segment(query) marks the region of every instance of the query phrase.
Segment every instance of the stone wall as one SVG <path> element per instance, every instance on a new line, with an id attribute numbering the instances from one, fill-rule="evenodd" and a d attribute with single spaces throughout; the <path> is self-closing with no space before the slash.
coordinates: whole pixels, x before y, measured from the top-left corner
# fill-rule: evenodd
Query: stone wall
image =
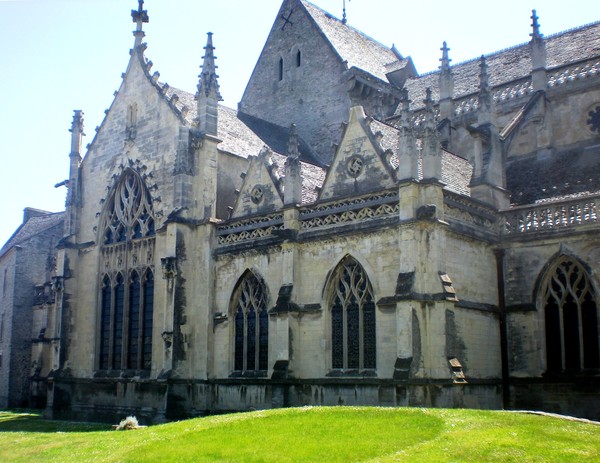
<path id="1" fill-rule="evenodd" d="M 309 143 L 320 157 L 327 163 L 331 160 L 333 153 L 332 144 L 339 141 L 341 133 L 341 123 L 346 120 L 351 103 L 347 93 L 347 83 L 344 77 L 344 65 L 302 7 L 295 8 L 292 14 L 294 25 L 282 28 L 283 20 L 279 19 L 281 14 L 289 12 L 287 5 L 294 2 L 285 2 L 279 14 L 247 86 L 239 107 L 240 111 L 288 128 L 291 122 L 297 124 L 298 134 Z M 279 78 L 279 61 L 283 59 L 283 76 Z M 296 53 L 301 52 L 301 65 L 296 67 Z"/>

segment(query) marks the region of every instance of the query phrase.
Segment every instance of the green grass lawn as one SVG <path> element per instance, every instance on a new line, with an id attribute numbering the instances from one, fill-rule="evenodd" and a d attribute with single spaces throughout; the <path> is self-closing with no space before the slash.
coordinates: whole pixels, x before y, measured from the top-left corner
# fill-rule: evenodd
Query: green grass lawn
<path id="1" fill-rule="evenodd" d="M 545 416 L 492 411 L 400 408 L 344 407 L 308 407 L 253 412 L 194 419 L 131 431 L 112 431 L 106 424 L 76 423 L 43 420 L 36 414 L 0 412 L 0 462 L 6 462 L 163 462 L 327 462 L 331 461 L 412 462 L 600 462 L 600 425 L 586 423 Z"/>

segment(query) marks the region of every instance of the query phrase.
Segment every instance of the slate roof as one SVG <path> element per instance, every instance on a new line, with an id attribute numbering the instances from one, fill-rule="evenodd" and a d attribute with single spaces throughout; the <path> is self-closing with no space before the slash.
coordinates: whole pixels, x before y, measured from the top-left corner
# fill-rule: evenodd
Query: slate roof
<path id="1" fill-rule="evenodd" d="M 282 127 L 248 115 L 219 104 L 217 135 L 223 141 L 217 146 L 221 150 L 245 158 L 258 155 L 264 146 L 268 146 L 273 152 L 272 158 L 277 167 L 277 172 L 282 179 L 285 175 L 285 162 L 289 139 L 289 128 Z M 325 176 L 325 170 L 322 162 L 311 149 L 307 143 L 299 137 L 301 160 L 301 174 L 303 178 L 302 193 L 302 204 L 314 202 L 318 195 L 318 189 L 322 186 Z M 197 107 L 194 94 L 172 87 L 167 86 L 163 83 L 158 83 L 167 99 L 173 104 L 180 113 L 185 114 L 184 118 L 188 125 L 192 126 L 197 115 Z M 174 95 L 178 96 L 173 100 Z M 184 106 L 188 109 L 183 110 Z"/>
<path id="2" fill-rule="evenodd" d="M 442 150 L 442 181 L 447 184 L 445 188 L 453 192 L 465 195 L 470 196 L 470 189 L 469 185 L 471 180 L 473 170 L 473 166 L 465 159 L 448 151 Z M 383 150 L 390 149 L 394 154 L 391 156 L 390 163 L 394 169 L 397 169 L 399 164 L 398 152 L 399 146 L 399 132 L 397 128 L 377 120 L 372 120 L 370 127 L 374 134 L 381 133 L 384 137 L 380 140 L 380 144 Z M 422 173 L 420 169 L 419 179 L 422 179 Z"/>
<path id="3" fill-rule="evenodd" d="M 600 56 L 600 21 L 545 37 L 547 57 L 547 69 L 550 71 L 572 63 L 582 62 Z M 529 42 L 493 53 L 485 55 L 489 76 L 489 81 L 492 88 L 521 80 L 525 81 L 529 79 L 531 71 L 531 56 Z M 478 92 L 479 78 L 479 57 L 450 67 L 454 76 L 454 99 L 460 98 Z M 417 77 L 409 78 L 405 85 L 409 92 L 409 97 L 412 101 L 412 109 L 422 108 L 426 89 L 431 88 L 434 101 L 439 100 L 439 70 Z"/>
<path id="4" fill-rule="evenodd" d="M 459 156 L 444 150 L 442 150 L 442 180 L 446 185 L 446 189 L 453 192 L 465 195 L 470 196 L 470 187 L 469 187 L 473 171 L 473 166 L 465 159 Z"/>
<path id="5" fill-rule="evenodd" d="M 531 204 L 553 200 L 577 197 L 584 194 L 594 194 L 600 191 L 600 179 L 597 174 L 600 169 L 600 146 L 584 149 L 579 149 L 561 153 L 548 157 L 526 156 L 509 160 L 507 166 L 507 188 L 511 194 L 511 203 L 517 205 Z"/>
<path id="6" fill-rule="evenodd" d="M 407 61 L 393 49 L 385 46 L 335 17 L 307 1 L 301 0 L 302 4 L 341 58 L 347 62 L 349 68 L 356 67 L 382 80 L 387 82 L 386 74 L 392 71 L 403 67 Z"/>
<path id="7" fill-rule="evenodd" d="M 15 246 L 22 245 L 36 235 L 61 224 L 64 220 L 65 216 L 65 212 L 52 213 L 48 212 L 47 214 L 32 217 L 20 226 L 0 250 L 0 257 L 2 256 Z"/>
<path id="8" fill-rule="evenodd" d="M 274 151 L 278 153 L 287 153 L 290 136 L 290 131 L 289 127 L 283 127 L 241 112 L 237 112 L 237 117 L 255 134 L 262 140 L 264 144 L 268 146 Z M 323 165 L 323 163 L 306 142 L 298 136 L 300 157 L 302 161 L 310 162 L 317 165 Z"/>
<path id="9" fill-rule="evenodd" d="M 256 156 L 266 144 L 274 152 L 287 154 L 289 135 L 289 129 L 234 110 L 223 105 L 218 105 L 218 117 L 217 136 L 223 141 L 217 146 L 220 150 L 246 158 L 252 155 Z M 169 86 L 163 83 L 157 83 L 162 90 L 166 97 L 184 117 L 186 123 L 192 126 L 197 115 L 197 108 L 195 96 L 188 92 Z M 318 165 L 324 164 L 305 141 L 299 137 L 301 160 Z"/>
<path id="10" fill-rule="evenodd" d="M 302 191 L 302 204 L 306 204 L 315 202 L 318 196 L 319 190 L 322 186 L 324 182 L 326 174 L 326 170 L 321 167 L 307 163 L 301 161 Z M 285 176 L 285 164 L 287 157 L 277 153 L 272 153 L 272 160 L 276 167 L 276 171 L 279 177 L 283 180 Z"/>

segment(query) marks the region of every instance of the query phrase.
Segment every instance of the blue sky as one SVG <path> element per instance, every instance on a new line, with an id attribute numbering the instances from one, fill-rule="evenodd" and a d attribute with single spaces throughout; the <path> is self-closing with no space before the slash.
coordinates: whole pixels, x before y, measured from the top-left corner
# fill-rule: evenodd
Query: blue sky
<path id="1" fill-rule="evenodd" d="M 69 129 L 74 109 L 83 109 L 87 136 L 83 145 L 90 143 L 121 81 L 133 42 L 130 10 L 137 7 L 137 0 L 0 0 L 0 216 L 0 247 L 21 223 L 23 209 L 27 206 L 57 212 L 64 208 L 65 189 L 53 186 L 67 177 L 70 145 Z M 447 40 L 453 64 L 529 40 L 531 8 L 537 8 L 542 33 L 548 35 L 600 19 L 600 9 L 596 0 L 579 0 L 568 3 L 561 0 L 505 0 L 501 2 L 423 0 L 416 2 L 393 0 L 348 0 L 347 5 L 348 23 L 388 46 L 394 44 L 403 55 L 412 57 L 419 73 L 437 69 L 442 41 Z M 194 93 L 207 32 L 213 31 L 221 90 L 227 106 L 236 107 L 281 4 L 281 0 L 147 0 L 145 4 L 151 23 L 144 25 L 148 47 L 146 54 L 161 75 L 161 81 Z M 339 18 L 342 14 L 342 0 L 312 0 L 316 4 Z"/>

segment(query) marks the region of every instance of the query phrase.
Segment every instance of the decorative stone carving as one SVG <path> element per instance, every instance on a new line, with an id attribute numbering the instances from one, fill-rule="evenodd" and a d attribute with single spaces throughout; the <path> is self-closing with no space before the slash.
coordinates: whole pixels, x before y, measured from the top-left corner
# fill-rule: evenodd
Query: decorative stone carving
<path id="1" fill-rule="evenodd" d="M 264 191 L 262 186 L 261 185 L 257 185 L 252 188 L 252 189 L 250 193 L 251 200 L 256 204 L 260 203 L 264 197 Z"/>
<path id="2" fill-rule="evenodd" d="M 351 156 L 347 162 L 347 171 L 351 176 L 355 178 L 359 176 L 363 170 L 364 164 L 364 159 L 360 155 Z"/>

